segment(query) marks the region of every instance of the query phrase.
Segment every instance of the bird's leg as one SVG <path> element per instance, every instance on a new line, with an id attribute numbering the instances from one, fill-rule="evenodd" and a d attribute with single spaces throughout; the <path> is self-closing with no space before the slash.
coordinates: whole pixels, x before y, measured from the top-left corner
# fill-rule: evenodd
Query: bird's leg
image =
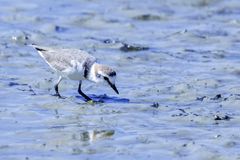
<path id="1" fill-rule="evenodd" d="M 59 83 L 62 81 L 62 77 L 60 76 L 57 82 L 54 86 L 54 88 L 56 93 L 53 95 L 59 97 L 60 98 L 64 98 L 59 94 L 58 87 Z"/>
<path id="2" fill-rule="evenodd" d="M 79 82 L 78 93 L 88 101 L 89 101 L 93 100 L 90 98 L 82 92 L 81 87 L 82 81 L 80 80 Z"/>

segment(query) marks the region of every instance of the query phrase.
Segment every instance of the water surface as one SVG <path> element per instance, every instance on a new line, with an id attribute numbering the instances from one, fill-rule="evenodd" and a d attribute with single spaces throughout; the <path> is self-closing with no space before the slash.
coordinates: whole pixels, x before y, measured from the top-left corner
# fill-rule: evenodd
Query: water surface
<path id="1" fill-rule="evenodd" d="M 155 0 L 144 1 L 130 0 L 103 1 L 89 0 L 53 1 L 1 0 L 0 11 L 0 125 L 0 159 L 8 160 L 19 159 L 44 159 L 48 160 L 59 159 L 234 159 L 240 159 L 240 139 L 239 130 L 240 118 L 239 106 L 240 40 L 240 2 L 236 0 L 171 0 L 167 1 Z M 60 92 L 68 98 L 62 100 L 50 95 L 54 93 L 53 86 L 57 77 L 34 50 L 23 44 L 32 43 L 49 46 L 59 46 L 83 49 L 88 51 L 102 62 L 115 68 L 118 76 L 117 83 L 120 95 L 115 95 L 111 88 L 87 82 L 83 84 L 83 91 L 94 99 L 100 99 L 105 102 L 92 105 L 84 102 L 77 94 L 78 82 L 64 81 L 60 86 Z"/>

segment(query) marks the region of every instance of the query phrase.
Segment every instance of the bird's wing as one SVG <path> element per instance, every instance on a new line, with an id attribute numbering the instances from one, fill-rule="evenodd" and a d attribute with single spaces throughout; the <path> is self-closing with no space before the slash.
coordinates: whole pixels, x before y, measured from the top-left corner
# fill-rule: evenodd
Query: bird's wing
<path id="1" fill-rule="evenodd" d="M 84 63 L 93 64 L 95 61 L 96 63 L 96 58 L 89 54 L 85 51 L 77 49 L 56 48 L 45 47 L 34 45 L 30 45 L 35 48 L 43 59 L 54 69 L 58 71 L 62 71 L 69 68 L 69 67 L 73 67 L 72 62 L 75 61 L 79 63 L 80 64 L 86 64 Z"/>

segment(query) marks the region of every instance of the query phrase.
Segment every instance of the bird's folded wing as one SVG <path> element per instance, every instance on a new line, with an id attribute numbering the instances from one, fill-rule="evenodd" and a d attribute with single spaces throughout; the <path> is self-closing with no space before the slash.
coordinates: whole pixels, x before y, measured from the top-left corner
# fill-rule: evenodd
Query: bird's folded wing
<path id="1" fill-rule="evenodd" d="M 96 58 L 86 52 L 82 50 L 76 49 L 55 48 L 46 47 L 31 45 L 33 47 L 38 51 L 41 57 L 54 69 L 58 71 L 62 71 L 67 69 L 70 67 L 74 67 L 72 63 L 70 62 L 76 61 L 80 64 L 83 64 L 87 62 L 87 63 L 92 64 L 96 61 Z"/>

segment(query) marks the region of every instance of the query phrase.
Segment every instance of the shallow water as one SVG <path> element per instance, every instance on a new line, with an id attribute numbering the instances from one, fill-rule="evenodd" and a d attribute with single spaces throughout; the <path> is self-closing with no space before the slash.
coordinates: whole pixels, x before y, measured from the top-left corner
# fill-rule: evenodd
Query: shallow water
<path id="1" fill-rule="evenodd" d="M 240 59 L 240 2 L 236 0 L 170 0 L 166 2 L 158 0 L 140 1 L 135 0 L 129 1 L 122 0 L 110 1 L 104 0 L 100 1 L 90 0 L 53 1 L 1 0 L 0 11 L 0 121 L 0 159 L 8 160 L 19 159 L 44 159 L 48 160 L 59 159 L 227 159 L 240 159 L 240 114 L 239 107 L 240 97 L 239 93 Z M 57 77 L 34 50 L 24 45 L 26 43 L 33 43 L 50 46 L 61 46 L 73 48 L 80 48 L 88 51 L 95 56 L 103 63 L 113 66 L 117 71 L 118 76 L 117 83 L 120 95 L 116 95 L 109 87 L 87 83 L 83 83 L 83 90 L 91 97 L 105 103 L 87 104 L 77 93 L 77 82 L 65 81 L 60 85 L 60 91 L 67 99 L 59 99 L 50 95 L 54 93 L 53 86 Z"/>

